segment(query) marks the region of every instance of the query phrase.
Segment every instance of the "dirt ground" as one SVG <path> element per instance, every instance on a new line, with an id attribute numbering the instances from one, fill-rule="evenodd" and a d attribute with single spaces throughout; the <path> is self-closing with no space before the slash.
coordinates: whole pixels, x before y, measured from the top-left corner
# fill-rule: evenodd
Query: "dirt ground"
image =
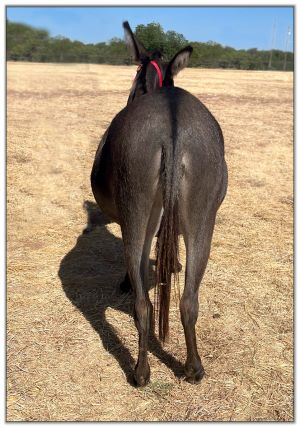
<path id="1" fill-rule="evenodd" d="M 293 77 L 292 73 L 186 69 L 177 77 L 176 84 L 190 91 L 205 103 L 218 120 L 223 130 L 229 171 L 228 194 L 219 212 L 208 267 L 200 290 L 200 309 L 197 327 L 199 348 L 206 373 L 201 385 L 190 385 L 184 380 L 182 368 L 185 360 L 185 342 L 176 300 L 172 299 L 170 314 L 170 341 L 163 347 L 154 338 L 149 345 L 151 383 L 143 389 L 132 386 L 132 374 L 137 354 L 137 334 L 132 317 L 132 296 L 120 296 L 116 289 L 125 272 L 119 225 L 104 221 L 96 208 L 89 183 L 90 172 L 98 142 L 113 117 L 126 103 L 135 67 L 8 63 L 7 84 L 7 343 L 7 420 L 13 421 L 293 421 Z M 92 232 L 84 233 L 87 221 L 97 226 Z M 184 246 L 181 241 L 181 259 L 184 265 Z M 184 273 L 180 273 L 180 283 L 183 288 Z"/>

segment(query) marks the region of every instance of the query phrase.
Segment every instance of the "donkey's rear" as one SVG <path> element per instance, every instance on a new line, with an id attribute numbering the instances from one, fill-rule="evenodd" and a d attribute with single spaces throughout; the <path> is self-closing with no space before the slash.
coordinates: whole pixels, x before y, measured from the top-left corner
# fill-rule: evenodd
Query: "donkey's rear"
<path id="1" fill-rule="evenodd" d="M 132 288 L 135 295 L 135 320 L 139 335 L 139 354 L 135 372 L 135 379 L 138 385 L 145 385 L 151 376 L 147 356 L 147 350 L 153 310 L 148 293 L 149 286 L 148 281 L 149 257 L 153 237 L 157 234 L 156 261 L 159 315 L 159 335 L 161 340 L 165 340 L 169 330 L 168 320 L 172 274 L 177 274 L 179 268 L 178 253 L 178 235 L 182 232 L 185 242 L 187 259 L 184 290 L 180 302 L 180 311 L 186 339 L 187 357 L 185 368 L 187 380 L 193 383 L 199 382 L 204 374 L 196 344 L 195 325 L 198 314 L 198 290 L 208 260 L 216 213 L 226 193 L 227 175 L 224 153 L 222 132 L 217 122 L 202 103 L 189 93 L 173 86 L 173 76 L 187 64 L 192 49 L 188 47 L 182 50 L 167 64 L 163 63 L 159 52 L 147 52 L 136 39 L 127 22 L 124 26 L 128 43 L 134 58 L 140 65 L 126 106 L 113 120 L 103 138 L 97 151 L 91 178 L 94 195 L 101 209 L 121 225 L 127 269 L 126 277 L 121 286 L 124 292 Z"/>

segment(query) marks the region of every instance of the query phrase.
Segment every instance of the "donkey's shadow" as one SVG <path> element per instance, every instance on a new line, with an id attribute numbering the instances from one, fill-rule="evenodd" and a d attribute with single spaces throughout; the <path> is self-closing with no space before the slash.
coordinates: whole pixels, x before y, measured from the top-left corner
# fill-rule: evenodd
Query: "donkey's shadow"
<path id="1" fill-rule="evenodd" d="M 122 342 L 114 328 L 107 320 L 105 315 L 106 309 L 110 307 L 132 316 L 134 302 L 132 293 L 122 295 L 119 290 L 119 285 L 124 277 L 126 269 L 124 261 L 122 240 L 113 235 L 106 226 L 110 221 L 106 216 L 102 214 L 95 203 L 84 201 L 84 207 L 87 213 L 87 226 L 77 240 L 75 247 L 65 255 L 61 262 L 58 273 L 65 293 L 70 300 L 82 313 L 101 338 L 104 347 L 118 362 L 124 372 L 129 383 L 134 386 L 133 375 L 135 362 L 129 350 Z M 177 377 L 183 376 L 184 370 L 183 365 L 176 359 L 162 348 L 160 342 L 152 334 L 149 341 L 149 351 L 170 368 Z"/>

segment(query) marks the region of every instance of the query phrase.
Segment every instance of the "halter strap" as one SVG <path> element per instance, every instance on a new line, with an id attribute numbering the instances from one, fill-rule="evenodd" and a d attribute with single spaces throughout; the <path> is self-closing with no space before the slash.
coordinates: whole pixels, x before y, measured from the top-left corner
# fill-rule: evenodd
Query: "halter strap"
<path id="1" fill-rule="evenodd" d="M 157 72 L 159 80 L 159 87 L 162 87 L 163 83 L 163 80 L 162 73 L 159 66 L 156 62 L 156 61 L 153 60 L 149 62 L 155 67 L 155 68 Z"/>

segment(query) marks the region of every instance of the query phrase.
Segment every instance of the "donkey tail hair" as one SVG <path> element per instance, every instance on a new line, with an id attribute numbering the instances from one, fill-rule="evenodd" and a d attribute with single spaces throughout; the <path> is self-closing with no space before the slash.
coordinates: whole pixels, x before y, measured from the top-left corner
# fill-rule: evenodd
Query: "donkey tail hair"
<path id="1" fill-rule="evenodd" d="M 161 172 L 163 196 L 163 214 L 156 244 L 156 268 L 155 311 L 159 316 L 158 330 L 159 332 L 159 339 L 164 343 L 168 337 L 169 329 L 169 314 L 172 274 L 174 274 L 174 285 L 178 285 L 179 247 L 178 237 L 179 233 L 178 193 L 179 191 L 180 169 L 179 165 L 180 161 L 179 151 L 174 140 L 172 145 L 163 147 L 162 158 L 162 167 Z"/>

